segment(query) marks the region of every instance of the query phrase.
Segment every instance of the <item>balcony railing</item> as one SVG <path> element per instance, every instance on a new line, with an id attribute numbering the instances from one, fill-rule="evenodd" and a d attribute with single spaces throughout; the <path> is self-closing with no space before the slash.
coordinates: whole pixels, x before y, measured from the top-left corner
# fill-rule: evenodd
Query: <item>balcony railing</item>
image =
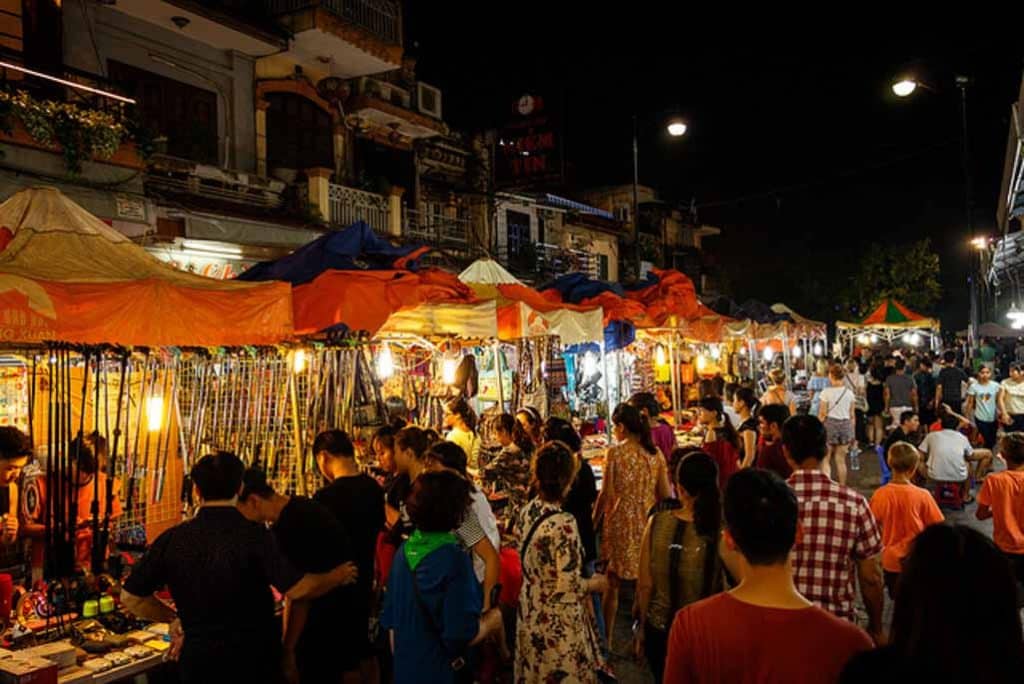
<path id="1" fill-rule="evenodd" d="M 405 209 L 403 217 L 403 234 L 408 237 L 435 245 L 462 246 L 469 244 L 472 233 L 472 222 L 468 219 L 451 217 L 440 214 L 434 214 Z"/>
<path id="2" fill-rule="evenodd" d="M 282 206 L 285 183 L 277 180 L 261 178 L 252 174 L 200 164 L 187 160 L 165 155 L 154 155 L 150 161 L 145 181 L 147 188 L 159 193 L 191 195 L 211 200 L 271 209 Z"/>
<path id="3" fill-rule="evenodd" d="M 340 185 L 330 184 L 328 192 L 329 208 L 328 220 L 333 224 L 340 227 L 344 227 L 361 220 L 366 222 L 374 232 L 382 235 L 389 233 L 390 218 L 389 201 L 385 196 Z"/>
<path id="4" fill-rule="evenodd" d="M 600 278 L 600 265 L 597 256 L 589 252 L 542 243 L 528 245 L 513 253 L 506 248 L 499 250 L 498 259 L 515 274 L 525 279 L 542 281 L 571 273 L 581 272 L 592 278 Z"/>
<path id="5" fill-rule="evenodd" d="M 401 13 L 397 3 L 390 0 L 268 0 L 269 11 L 275 15 L 285 14 L 311 8 L 320 7 L 346 21 L 363 29 L 388 43 L 401 43 Z"/>

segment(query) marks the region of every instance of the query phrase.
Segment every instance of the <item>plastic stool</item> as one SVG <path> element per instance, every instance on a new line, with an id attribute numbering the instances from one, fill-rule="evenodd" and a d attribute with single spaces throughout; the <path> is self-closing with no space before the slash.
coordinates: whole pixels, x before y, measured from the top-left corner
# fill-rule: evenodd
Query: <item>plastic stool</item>
<path id="1" fill-rule="evenodd" d="M 880 445 L 874 448 L 878 456 L 881 474 L 881 485 L 884 485 L 890 482 L 892 475 L 887 463 L 884 447 Z"/>
<path id="2" fill-rule="evenodd" d="M 940 508 L 944 508 L 958 510 L 963 510 L 965 506 L 962 491 L 962 483 L 956 482 L 934 482 L 932 488 L 932 494 Z"/>

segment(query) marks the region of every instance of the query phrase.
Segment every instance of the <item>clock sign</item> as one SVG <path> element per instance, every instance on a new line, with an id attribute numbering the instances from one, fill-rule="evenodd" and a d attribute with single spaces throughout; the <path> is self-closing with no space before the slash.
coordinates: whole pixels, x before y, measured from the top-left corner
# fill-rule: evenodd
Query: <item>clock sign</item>
<path id="1" fill-rule="evenodd" d="M 543 102 L 541 98 L 528 94 L 524 94 L 516 101 L 515 108 L 517 113 L 523 116 L 527 116 L 539 112 L 543 107 Z"/>

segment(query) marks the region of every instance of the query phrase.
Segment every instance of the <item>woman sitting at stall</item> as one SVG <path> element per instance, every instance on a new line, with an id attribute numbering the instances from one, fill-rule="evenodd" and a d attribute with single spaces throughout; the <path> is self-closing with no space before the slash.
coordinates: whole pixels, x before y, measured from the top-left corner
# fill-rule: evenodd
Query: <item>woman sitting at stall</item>
<path id="1" fill-rule="evenodd" d="M 604 529 L 602 557 L 608 561 L 608 587 L 603 604 L 609 649 L 612 649 L 612 635 L 618 608 L 618 593 L 621 580 L 634 581 L 639 575 L 640 544 L 648 512 L 657 502 L 671 495 L 665 458 L 653 443 L 649 426 L 637 409 L 627 404 L 620 404 L 613 413 L 613 434 L 618 444 L 608 449 L 604 472 L 603 486 L 595 506 L 595 522 L 604 516 Z"/>
<path id="2" fill-rule="evenodd" d="M 464 398 L 459 397 L 448 402 L 445 407 L 444 428 L 448 430 L 446 440 L 456 444 L 464 450 L 467 456 L 469 465 L 469 471 L 475 479 L 479 473 L 479 457 L 481 446 L 481 440 L 476 430 L 478 422 L 477 417 Z"/>
<path id="3" fill-rule="evenodd" d="M 702 447 L 703 451 L 712 457 L 718 467 L 719 487 L 724 490 L 725 484 L 732 475 L 739 470 L 739 464 L 741 444 L 737 433 L 725 416 L 722 401 L 714 397 L 703 399 L 700 403 L 699 423 L 706 428 L 705 439 Z"/>
<path id="4" fill-rule="evenodd" d="M 741 420 L 737 431 L 740 437 L 742 457 L 740 467 L 745 468 L 752 467 L 755 461 L 758 441 L 758 420 L 754 414 L 758 404 L 755 393 L 747 387 L 741 387 L 736 390 L 733 408 Z"/>
<path id="5" fill-rule="evenodd" d="M 522 510 L 516 526 L 516 537 L 519 541 L 523 580 L 518 612 L 515 667 L 515 680 L 519 682 L 564 681 L 567 675 L 577 682 L 597 682 L 597 669 L 602 661 L 594 621 L 584 602 L 589 594 L 602 591 L 608 586 L 604 576 L 583 577 L 583 548 L 573 517 L 563 510 L 563 504 L 576 475 L 577 458 L 563 442 L 549 442 L 541 447 L 534 460 L 532 472 L 538 495 Z"/>
<path id="6" fill-rule="evenodd" d="M 415 530 L 402 547 L 391 568 L 381 623 L 383 628 L 390 630 L 394 654 L 394 681 L 398 684 L 417 682 L 463 682 L 471 667 L 467 662 L 470 647 L 495 633 L 500 633 L 502 618 L 499 610 L 490 610 L 480 617 L 483 600 L 469 558 L 461 548 L 452 530 L 463 525 L 470 502 L 470 483 L 451 471 L 425 473 L 414 482 L 407 509 Z"/>
<path id="7" fill-rule="evenodd" d="M 494 431 L 501 448 L 497 455 L 483 468 L 481 473 L 483 481 L 494 485 L 495 491 L 503 493 L 507 496 L 510 519 L 514 519 L 515 514 L 528 499 L 530 480 L 530 462 L 534 449 L 534 443 L 511 414 L 500 414 L 494 418 Z"/>
<path id="8" fill-rule="evenodd" d="M 649 520 L 643 536 L 639 577 L 633 615 L 641 626 L 635 635 L 635 654 L 638 659 L 646 657 L 656 682 L 661 682 L 666 657 L 669 630 L 676 612 L 683 607 L 721 591 L 723 587 L 723 574 L 718 545 L 721 529 L 721 498 L 718 482 L 718 470 L 713 459 L 705 453 L 696 450 L 680 458 L 673 478 L 681 505 L 678 509 L 657 513 Z M 678 456 L 682 449 L 677 449 L 673 456 Z"/>

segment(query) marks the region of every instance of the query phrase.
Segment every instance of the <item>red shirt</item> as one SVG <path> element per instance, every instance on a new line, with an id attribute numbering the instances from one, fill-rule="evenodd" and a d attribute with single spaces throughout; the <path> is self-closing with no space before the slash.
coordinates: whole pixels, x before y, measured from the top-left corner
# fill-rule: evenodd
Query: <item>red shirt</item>
<path id="1" fill-rule="evenodd" d="M 727 481 L 733 474 L 739 470 L 739 452 L 730 442 L 720 439 L 711 442 L 707 442 L 703 445 L 702 450 L 713 458 L 718 467 L 718 476 L 720 489 L 724 491 Z"/>
<path id="2" fill-rule="evenodd" d="M 670 633 L 664 679 L 666 683 L 698 683 L 749 684 L 780 683 L 791 684 L 835 682 L 851 657 L 872 647 L 872 642 L 863 630 L 816 607 L 793 610 L 755 606 L 723 593 L 690 605 L 678 611 Z"/>
<path id="3" fill-rule="evenodd" d="M 774 472 L 784 479 L 788 479 L 793 471 L 783 452 L 782 440 L 768 442 L 759 440 L 756 462 L 758 468 L 769 470 Z"/>

